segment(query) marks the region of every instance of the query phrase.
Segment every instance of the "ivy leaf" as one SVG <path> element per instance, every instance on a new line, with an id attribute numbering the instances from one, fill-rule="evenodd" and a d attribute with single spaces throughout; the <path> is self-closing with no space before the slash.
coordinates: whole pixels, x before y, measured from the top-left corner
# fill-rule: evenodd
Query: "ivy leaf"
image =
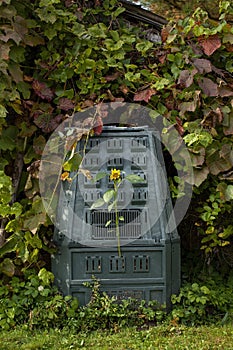
<path id="1" fill-rule="evenodd" d="M 63 115 L 60 114 L 55 117 L 54 117 L 49 113 L 40 113 L 42 114 L 35 115 L 34 118 L 34 122 L 38 127 L 42 129 L 43 132 L 48 133 L 54 131 L 61 122 L 63 119 Z"/>
<path id="2" fill-rule="evenodd" d="M 70 99 L 64 97 L 59 99 L 58 107 L 62 110 L 67 111 L 71 109 L 74 109 L 75 105 L 74 104 Z"/>
<path id="3" fill-rule="evenodd" d="M 203 91 L 205 95 L 210 96 L 211 96 L 215 97 L 219 95 L 218 87 L 219 86 L 210 79 L 205 77 L 203 77 L 199 79 L 198 83 L 200 87 Z"/>
<path id="4" fill-rule="evenodd" d="M 11 44 L 6 43 L 8 44 L 1 44 L 0 59 L 4 60 L 8 60 L 9 59 L 10 45 Z"/>
<path id="5" fill-rule="evenodd" d="M 50 88 L 48 88 L 46 84 L 38 81 L 39 80 L 34 80 L 32 84 L 32 87 L 35 93 L 41 98 L 48 101 L 49 102 L 53 99 L 54 95 L 54 94 Z"/>
<path id="6" fill-rule="evenodd" d="M 2 257 L 6 254 L 11 252 L 15 250 L 15 248 L 19 242 L 19 238 L 18 234 L 13 234 L 4 244 L 1 248 L 0 246 L 0 256 Z"/>
<path id="7" fill-rule="evenodd" d="M 15 271 L 15 266 L 13 262 L 10 258 L 5 258 L 1 264 L 0 265 L 0 272 L 1 272 L 6 275 L 10 277 L 12 277 L 14 275 Z"/>
<path id="8" fill-rule="evenodd" d="M 199 44 L 202 48 L 205 54 L 208 56 L 212 55 L 217 49 L 221 47 L 221 41 L 218 35 L 216 34 L 211 36 L 210 36 L 206 38 L 200 37 L 198 39 Z"/>
<path id="9" fill-rule="evenodd" d="M 16 83 L 22 82 L 23 80 L 23 72 L 20 68 L 18 64 L 14 63 L 12 63 L 8 65 L 8 68 L 11 75 L 13 79 Z"/>
<path id="10" fill-rule="evenodd" d="M 34 234 L 37 232 L 41 224 L 45 224 L 46 220 L 46 214 L 45 212 L 41 212 L 36 214 L 35 213 L 31 213 L 31 216 L 27 217 L 26 215 L 23 222 L 23 225 L 24 229 L 29 230 Z"/>
<path id="11" fill-rule="evenodd" d="M 34 138 L 33 143 L 33 148 L 36 154 L 41 155 L 42 155 L 44 148 L 46 144 L 46 138 L 45 140 L 44 136 L 41 135 L 36 138 Z"/>
<path id="12" fill-rule="evenodd" d="M 195 68 L 191 70 L 185 70 L 181 71 L 177 82 L 182 88 L 186 88 L 192 85 L 193 81 L 193 79 L 196 73 L 197 73 L 197 69 Z"/>
<path id="13" fill-rule="evenodd" d="M 225 196 L 226 194 L 226 200 L 233 200 L 233 185 L 228 185 L 226 189 Z"/>
<path id="14" fill-rule="evenodd" d="M 224 121 L 224 134 L 227 135 L 233 135 L 233 112 L 230 113 L 226 115 L 225 114 Z"/>
<path id="15" fill-rule="evenodd" d="M 219 95 L 222 97 L 228 97 L 233 96 L 233 92 L 232 88 L 227 87 L 223 86 L 220 86 L 218 89 Z"/>
<path id="16" fill-rule="evenodd" d="M 179 105 L 180 113 L 179 112 L 180 116 L 186 115 L 184 114 L 187 112 L 194 112 L 196 109 L 200 102 L 200 91 L 196 91 L 192 94 L 194 95 L 194 99 L 192 101 L 188 102 L 184 102 Z"/>
<path id="17" fill-rule="evenodd" d="M 210 61 L 206 59 L 203 59 L 195 58 L 193 61 L 194 64 L 200 74 L 206 73 L 210 73 L 212 70 L 212 65 Z"/>
<path id="18" fill-rule="evenodd" d="M 141 91 L 138 91 L 134 96 L 134 101 L 142 101 L 149 102 L 150 98 L 155 94 L 156 94 L 156 90 L 151 88 L 146 89 Z"/>
<path id="19" fill-rule="evenodd" d="M 194 176 L 193 175 L 194 182 L 193 184 L 198 187 L 207 179 L 209 172 L 208 166 L 207 168 L 206 166 L 200 169 L 195 169 L 193 170 L 193 174 Z"/>
<path id="20" fill-rule="evenodd" d="M 104 77 L 107 82 L 110 82 L 115 80 L 122 74 L 120 72 L 116 72 L 111 75 L 106 76 Z"/>

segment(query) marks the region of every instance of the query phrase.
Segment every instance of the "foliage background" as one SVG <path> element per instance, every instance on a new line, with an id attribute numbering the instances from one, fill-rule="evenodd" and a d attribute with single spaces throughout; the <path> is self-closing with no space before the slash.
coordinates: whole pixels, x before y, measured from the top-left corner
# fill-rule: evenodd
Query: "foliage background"
<path id="1" fill-rule="evenodd" d="M 43 208 L 38 185 L 38 170 L 43 149 L 49 136 L 61 122 L 76 111 L 104 102 L 132 102 L 142 104 L 153 110 L 152 119 L 162 114 L 164 123 L 164 132 L 168 132 L 171 125 L 175 126 L 190 151 L 195 175 L 193 183 L 194 193 L 190 209 L 180 227 L 183 251 L 187 257 L 189 275 L 201 267 L 192 261 L 212 264 L 225 273 L 232 264 L 232 208 L 233 190 L 232 179 L 233 151 L 232 147 L 233 131 L 233 59 L 233 28 L 226 15 L 232 14 L 232 6 L 229 1 L 220 1 L 218 20 L 211 20 L 205 11 L 198 9 L 191 16 L 169 23 L 162 31 L 160 44 L 146 40 L 146 25 L 131 26 L 123 17 L 124 8 L 114 0 L 101 2 L 60 0 L 40 0 L 32 1 L 0 0 L 0 6 L 0 134 L 0 188 L 1 192 L 0 201 L 0 272 L 5 283 L 14 275 L 23 277 L 28 268 L 34 267 L 37 272 L 45 266 L 49 268 L 50 256 L 55 250 L 52 240 L 53 227 Z M 169 172 L 169 162 L 167 162 L 171 192 L 174 199 L 177 195 L 177 184 L 183 180 L 177 178 L 174 171 Z M 99 127 L 95 132 L 101 132 L 101 117 L 99 117 Z"/>

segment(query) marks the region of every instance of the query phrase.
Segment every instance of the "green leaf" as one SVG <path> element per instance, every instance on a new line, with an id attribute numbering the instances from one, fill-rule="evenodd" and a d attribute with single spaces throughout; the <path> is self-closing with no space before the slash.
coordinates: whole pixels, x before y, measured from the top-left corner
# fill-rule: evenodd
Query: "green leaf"
<path id="1" fill-rule="evenodd" d="M 226 196 L 226 200 L 232 200 L 233 198 L 233 185 L 228 185 L 226 189 L 225 196 Z"/>
<path id="2" fill-rule="evenodd" d="M 4 274 L 10 277 L 12 277 L 14 275 L 15 271 L 15 266 L 13 262 L 10 258 L 5 258 L 7 259 L 4 259 L 2 263 L 0 265 L 0 271 Z"/>
<path id="3" fill-rule="evenodd" d="M 19 241 L 19 236 L 17 234 L 13 234 L 0 249 L 0 257 L 2 257 L 6 254 L 11 252 L 14 251 Z"/>
<path id="4" fill-rule="evenodd" d="M 93 176 L 92 182 L 96 182 L 100 180 L 108 175 L 106 172 L 99 172 L 99 174 L 98 172 L 94 178 Z"/>
<path id="5" fill-rule="evenodd" d="M 48 271 L 44 268 L 43 268 L 39 271 L 38 275 L 39 279 L 43 282 L 44 285 L 49 285 L 54 281 L 54 277 L 53 273 Z"/>
<path id="6" fill-rule="evenodd" d="M 125 8 L 122 6 L 118 7 L 112 14 L 113 19 L 114 18 L 118 17 L 121 13 L 125 12 Z"/>
<path id="7" fill-rule="evenodd" d="M 103 198 L 105 203 L 109 203 L 112 198 L 114 197 L 115 193 L 115 191 L 113 190 L 108 190 L 108 191 L 104 193 Z"/>
<path id="8" fill-rule="evenodd" d="M 111 220 L 107 221 L 107 223 L 105 225 L 105 227 L 107 227 L 111 224 L 112 220 Z"/>
<path id="9" fill-rule="evenodd" d="M 11 207 L 11 214 L 15 215 L 17 217 L 21 215 L 22 211 L 23 208 L 21 204 L 17 202 L 15 202 Z"/>
<path id="10" fill-rule="evenodd" d="M 82 160 L 82 156 L 78 153 L 75 153 L 72 158 L 67 161 L 63 164 L 63 168 L 66 172 L 67 171 L 71 172 L 76 171 L 78 170 Z"/>
<path id="11" fill-rule="evenodd" d="M 106 202 L 102 199 L 104 198 L 100 198 L 95 202 L 93 203 L 90 209 L 94 209 L 102 207 L 105 203 Z"/>
<path id="12" fill-rule="evenodd" d="M 129 174 L 131 175 L 127 175 L 124 179 L 125 179 L 131 182 L 132 183 L 146 182 L 145 181 L 142 177 L 141 177 L 137 175 L 133 174 Z"/>
<path id="13" fill-rule="evenodd" d="M 144 41 L 140 43 L 138 43 L 136 44 L 136 48 L 140 53 L 141 51 L 143 55 L 145 53 L 150 49 L 155 45 L 152 42 L 148 41 Z"/>
<path id="14" fill-rule="evenodd" d="M 119 219 L 120 221 L 124 221 L 124 217 L 122 216 L 120 216 Z"/>

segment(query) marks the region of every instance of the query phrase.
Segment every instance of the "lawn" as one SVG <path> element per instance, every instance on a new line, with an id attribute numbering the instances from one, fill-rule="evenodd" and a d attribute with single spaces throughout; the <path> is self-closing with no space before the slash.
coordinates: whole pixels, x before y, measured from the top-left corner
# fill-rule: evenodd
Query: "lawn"
<path id="1" fill-rule="evenodd" d="M 66 350 L 70 349 L 121 350 L 141 349 L 150 350 L 164 349 L 169 350 L 209 350 L 229 350 L 233 349 L 233 324 L 229 324 L 222 326 L 212 326 L 190 327 L 165 325 L 151 328 L 144 330 L 138 330 L 134 328 L 127 328 L 115 332 L 103 331 L 97 331 L 88 333 L 82 332 L 77 334 L 68 330 L 62 330 L 31 331 L 21 328 L 0 333 L 0 350 Z"/>

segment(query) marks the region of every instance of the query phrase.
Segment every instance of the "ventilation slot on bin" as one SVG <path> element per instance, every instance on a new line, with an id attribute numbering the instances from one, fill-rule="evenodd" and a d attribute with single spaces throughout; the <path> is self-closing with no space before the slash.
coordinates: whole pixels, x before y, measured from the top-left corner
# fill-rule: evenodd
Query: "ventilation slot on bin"
<path id="1" fill-rule="evenodd" d="M 142 137 L 144 138 L 135 138 L 131 140 L 131 148 L 132 152 L 145 151 L 145 147 L 146 149 L 148 145 L 148 138 L 146 137 Z"/>
<path id="2" fill-rule="evenodd" d="M 89 140 L 86 147 L 86 152 L 90 151 L 90 149 L 92 153 L 93 152 L 98 153 L 99 151 L 100 139 L 89 139 Z"/>
<path id="3" fill-rule="evenodd" d="M 114 256 L 110 256 L 109 261 L 109 271 L 110 273 L 114 273 L 125 272 L 125 257 Z"/>
<path id="4" fill-rule="evenodd" d="M 98 168 L 99 164 L 99 158 L 97 156 L 89 155 L 88 157 L 88 153 L 83 160 L 83 167 L 86 168 L 91 169 Z"/>
<path id="5" fill-rule="evenodd" d="M 131 167 L 132 169 L 145 168 L 147 167 L 147 158 L 145 154 L 139 154 L 141 153 L 133 155 L 132 160 L 132 165 Z"/>
<path id="6" fill-rule="evenodd" d="M 149 270 L 149 256 L 144 256 L 145 255 L 141 256 L 133 256 L 133 268 L 134 272 L 148 272 Z"/>
<path id="7" fill-rule="evenodd" d="M 100 197 L 100 193 L 99 191 L 95 192 L 97 191 L 85 191 L 83 197 L 85 202 L 88 203 L 92 203 L 99 199 Z"/>
<path id="8" fill-rule="evenodd" d="M 143 186 L 144 187 L 148 185 L 147 182 L 147 174 L 145 172 L 141 171 L 135 171 L 134 169 L 133 174 L 138 176 L 142 179 L 140 179 L 136 182 L 133 182 L 133 186 L 135 187 L 139 187 Z"/>
<path id="9" fill-rule="evenodd" d="M 92 181 L 94 180 L 88 178 L 87 176 L 83 176 L 84 178 L 84 186 L 86 187 L 93 188 L 97 187 L 98 189 L 100 186 L 100 180 L 96 181 Z M 97 172 L 92 172 L 91 174 L 94 179 L 97 174 Z"/>
<path id="10" fill-rule="evenodd" d="M 112 152 L 116 151 L 121 152 L 123 151 L 123 140 L 118 138 L 119 139 L 111 139 L 107 140 L 107 150 L 108 152 Z"/>
<path id="11" fill-rule="evenodd" d="M 134 189 L 133 197 L 132 199 L 132 203 L 134 203 L 141 204 L 146 203 L 148 196 L 148 191 L 144 189 Z"/>
<path id="12" fill-rule="evenodd" d="M 102 269 L 101 258 L 100 256 L 88 256 L 85 258 L 86 268 L 86 273 L 101 273 Z"/>
<path id="13" fill-rule="evenodd" d="M 123 159 L 121 158 L 111 158 L 110 160 L 109 158 L 107 165 L 108 169 L 116 168 L 119 169 L 123 169 Z"/>
<path id="14" fill-rule="evenodd" d="M 99 211 L 93 211 L 91 214 L 92 237 L 92 239 L 116 239 L 115 212 Z M 120 221 L 119 225 L 120 235 L 121 239 L 126 239 L 139 238 L 141 234 L 141 219 L 140 210 L 123 210 L 118 212 L 120 217 L 121 215 L 124 219 L 124 221 Z M 109 225 L 106 228 L 106 224 L 111 221 Z"/>

